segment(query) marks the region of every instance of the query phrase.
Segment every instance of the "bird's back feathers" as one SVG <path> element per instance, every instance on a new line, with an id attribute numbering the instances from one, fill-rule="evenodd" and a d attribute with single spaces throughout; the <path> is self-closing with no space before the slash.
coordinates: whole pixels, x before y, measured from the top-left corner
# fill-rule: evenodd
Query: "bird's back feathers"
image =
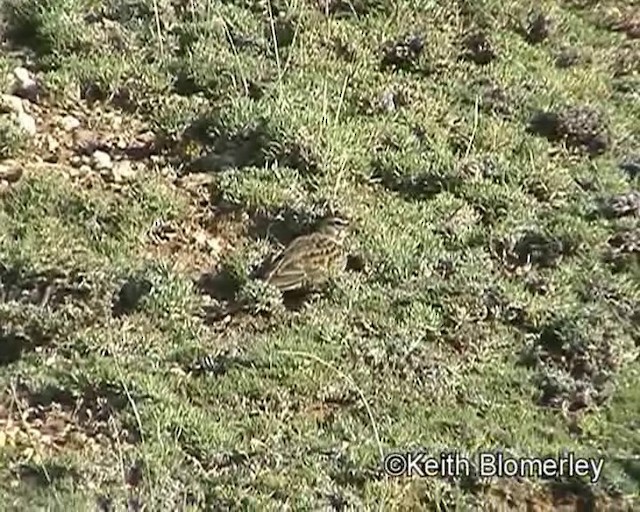
<path id="1" fill-rule="evenodd" d="M 325 277 L 338 258 L 341 248 L 339 243 L 335 240 L 319 233 L 314 233 L 309 235 L 298 237 L 276 258 L 265 277 L 266 281 L 275 286 L 284 292 L 301 288 L 321 282 Z"/>

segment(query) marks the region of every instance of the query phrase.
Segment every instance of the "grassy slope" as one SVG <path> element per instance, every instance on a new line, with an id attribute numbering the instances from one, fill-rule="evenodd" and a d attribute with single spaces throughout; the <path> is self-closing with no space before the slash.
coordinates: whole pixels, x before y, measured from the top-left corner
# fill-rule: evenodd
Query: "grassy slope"
<path id="1" fill-rule="evenodd" d="M 105 94 L 91 115 L 98 130 L 105 111 L 141 121 L 167 140 L 168 174 L 162 159 L 150 161 L 132 184 L 118 188 L 95 179 L 91 187 L 69 177 L 65 160 L 57 168 L 25 165 L 25 177 L 0 199 L 0 251 L 6 300 L 0 304 L 1 383 L 8 389 L 1 410 L 5 426 L 0 491 L 9 510 L 65 509 L 146 504 L 149 510 L 180 509 L 361 508 L 438 509 L 505 506 L 507 491 L 517 506 L 602 503 L 639 493 L 638 371 L 634 350 L 639 295 L 637 261 L 628 257 L 617 272 L 603 257 L 616 226 L 637 223 L 588 215 L 598 198 L 638 187 L 617 165 L 639 146 L 640 102 L 619 85 L 633 75 L 613 77 L 616 59 L 625 44 L 638 61 L 638 45 L 596 23 L 598 17 L 567 2 L 544 2 L 543 8 L 555 22 L 552 36 L 541 45 L 529 45 L 512 25 L 528 11 L 522 2 L 394 2 L 359 2 L 360 14 L 328 17 L 313 3 L 191 2 L 175 7 L 168 2 L 92 2 L 88 0 L 5 1 L 6 38 L 19 44 L 29 38 L 32 58 L 51 94 L 42 109 L 64 109 L 64 95 L 89 83 Z M 365 272 L 349 272 L 325 295 L 275 321 L 242 318 L 226 329 L 206 327 L 197 315 L 204 298 L 192 277 L 218 262 L 243 274 L 266 251 L 264 220 L 288 231 L 291 219 L 304 223 L 314 218 L 324 201 L 357 219 L 351 248 L 366 260 Z M 449 482 L 437 479 L 385 480 L 379 473 L 379 452 L 418 446 L 467 452 L 503 448 L 520 455 L 550 455 L 562 449 L 607 457 L 604 479 L 592 488 L 581 482 Z M 604 115 L 613 139 L 605 154 L 592 158 L 525 131 L 536 109 L 558 110 L 568 105 L 591 105 Z M 213 192 L 199 202 L 169 178 L 183 163 L 213 149 L 231 165 L 214 174 Z M 520 364 L 558 325 L 571 344 L 565 360 L 584 347 L 593 367 L 575 384 L 566 361 L 555 375 L 544 351 L 537 366 Z M 423 35 L 425 45 L 416 67 L 431 73 L 380 71 L 380 45 L 413 31 Z M 186 232 L 196 226 L 224 248 L 214 255 L 186 239 L 173 252 L 156 247 L 147 234 L 159 220 Z M 82 275 L 60 278 L 74 294 L 60 291 L 45 309 L 30 303 L 28 274 L 52 268 Z M 457 59 L 465 26 L 483 26 L 499 57 L 486 67 Z M 127 276 L 145 276 L 154 286 L 134 313 L 113 316 L 110 301 Z M 221 375 L 195 376 L 178 370 L 194 356 L 234 348 L 248 364 L 227 363 Z M 559 239 L 561 260 L 509 263 L 531 251 L 517 244 L 526 228 L 540 233 L 548 254 Z M 556 375 L 545 397 L 575 404 L 575 385 L 591 392 L 587 407 L 568 415 L 540 402 L 542 376 Z M 504 88 L 508 115 L 492 112 L 483 101 L 482 77 Z M 571 45 L 592 58 L 565 70 L 553 65 L 562 45 Z M 127 90 L 135 111 L 121 111 L 109 103 L 110 92 Z M 391 114 L 377 106 L 384 91 L 394 91 L 404 103 Z M 112 21 L 86 24 L 84 14 L 101 11 Z M 197 135 L 185 145 L 185 127 L 199 120 Z M 219 222 L 209 225 L 201 217 L 208 208 Z M 219 143 L 202 136 L 203 124 Z M 270 26 L 279 9 L 285 20 Z"/>

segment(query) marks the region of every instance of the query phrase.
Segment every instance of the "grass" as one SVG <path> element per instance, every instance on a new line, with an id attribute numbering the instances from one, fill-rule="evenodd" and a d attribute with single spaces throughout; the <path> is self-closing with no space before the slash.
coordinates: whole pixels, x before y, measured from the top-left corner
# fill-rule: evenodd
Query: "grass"
<path id="1" fill-rule="evenodd" d="M 375 510 L 632 509 L 640 492 L 639 375 L 638 208 L 605 213 L 598 204 L 639 187 L 630 162 L 640 154 L 640 104 L 634 89 L 640 52 L 613 0 L 602 3 L 545 1 L 533 35 L 527 35 L 529 5 L 524 2 L 343 1 L 95 2 L 88 0 L 4 0 L 2 72 L 27 62 L 44 89 L 38 109 L 25 102 L 41 132 L 27 152 L 8 118 L 2 118 L 2 158 L 17 158 L 25 172 L 0 195 L 0 380 L 5 391 L 0 404 L 0 494 L 7 510 L 162 510 L 356 509 Z M 340 276 L 323 294 L 307 298 L 300 307 L 206 323 L 201 312 L 260 291 L 251 278 L 262 260 L 331 209 L 350 216 L 354 225 L 347 248 L 363 265 Z M 518 456 L 549 456 L 564 450 L 605 459 L 603 478 L 593 485 L 586 479 L 387 479 L 381 468 L 382 453 L 420 448 L 469 454 L 500 448 Z M 97 171 L 77 169 L 72 135 L 56 127 L 58 118 L 70 114 L 97 135 L 116 163 L 129 158 L 137 169 L 131 181 L 104 180 Z M 557 58 L 570 47 L 576 56 L 571 66 L 557 66 Z M 59 141 L 55 158 L 40 162 L 49 147 L 46 135 Z M 190 371 L 193 362 L 206 356 L 211 372 Z"/>

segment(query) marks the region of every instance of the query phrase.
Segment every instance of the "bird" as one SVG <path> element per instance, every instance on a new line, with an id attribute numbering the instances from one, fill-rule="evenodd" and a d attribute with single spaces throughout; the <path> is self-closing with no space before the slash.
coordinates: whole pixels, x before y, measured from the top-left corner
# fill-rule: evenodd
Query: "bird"
<path id="1" fill-rule="evenodd" d="M 222 311 L 205 314 L 208 322 L 216 322 L 222 319 L 230 319 L 233 314 L 242 311 L 255 311 L 258 306 L 264 302 L 269 303 L 273 300 L 278 300 L 289 292 L 315 292 L 337 272 L 346 267 L 347 259 L 343 252 L 343 245 L 350 224 L 347 219 L 336 216 L 329 216 L 319 222 L 316 230 L 309 234 L 301 235 L 295 238 L 271 261 L 247 285 L 243 291 L 249 294 L 241 297 Z M 273 296 L 269 290 L 278 296 Z M 256 297 L 261 294 L 266 296 Z"/>
<path id="2" fill-rule="evenodd" d="M 329 216 L 321 221 L 315 231 L 309 234 L 299 236 L 290 242 L 285 248 L 272 262 L 263 276 L 263 280 L 276 288 L 282 293 L 316 288 L 324 283 L 336 272 L 344 268 L 346 261 L 343 251 L 343 244 L 348 233 L 349 221 L 343 217 Z"/>

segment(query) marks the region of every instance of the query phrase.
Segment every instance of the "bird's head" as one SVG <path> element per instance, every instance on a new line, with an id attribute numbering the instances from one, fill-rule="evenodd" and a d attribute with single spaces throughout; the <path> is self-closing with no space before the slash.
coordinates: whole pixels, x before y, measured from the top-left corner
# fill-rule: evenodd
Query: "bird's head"
<path id="1" fill-rule="evenodd" d="M 320 222 L 318 231 L 337 239 L 340 243 L 346 237 L 350 224 L 349 220 L 343 217 L 335 216 L 331 216 L 324 219 Z"/>

